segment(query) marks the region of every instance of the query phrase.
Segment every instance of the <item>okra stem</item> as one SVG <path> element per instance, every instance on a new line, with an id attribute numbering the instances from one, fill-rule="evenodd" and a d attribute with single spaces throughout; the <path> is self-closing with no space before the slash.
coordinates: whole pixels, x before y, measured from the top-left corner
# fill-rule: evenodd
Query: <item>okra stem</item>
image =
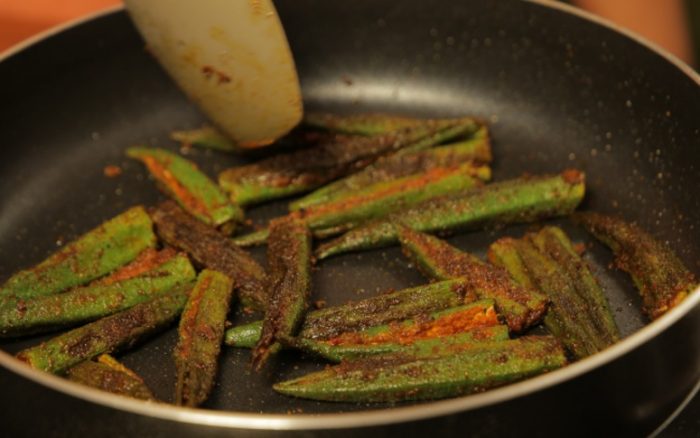
<path id="1" fill-rule="evenodd" d="M 643 310 L 650 319 L 656 319 L 678 304 L 694 290 L 698 287 L 698 281 L 693 273 L 689 271 L 671 250 L 640 227 L 617 218 L 592 212 L 584 212 L 575 216 L 575 221 L 582 225 L 598 239 L 612 249 L 617 266 L 630 274 L 641 295 L 643 302 Z"/>
<path id="2" fill-rule="evenodd" d="M 234 287 L 244 305 L 261 310 L 267 306 L 266 277 L 264 270 L 250 255 L 238 247 L 229 239 L 213 228 L 193 218 L 171 201 L 166 201 L 151 209 L 150 213 L 156 226 L 156 231 L 158 235 L 164 242 L 185 252 L 199 265 L 225 274 L 235 281 Z"/>
<path id="3" fill-rule="evenodd" d="M 558 342 L 552 337 L 532 337 L 489 343 L 465 344 L 461 352 L 458 345 L 434 357 L 418 358 L 405 354 L 381 355 L 347 362 L 295 379 L 273 385 L 274 390 L 287 395 L 318 400 L 356 402 L 392 402 L 408 400 L 436 399 L 478 392 L 517 381 L 558 368 L 566 364 L 566 358 Z"/>
<path id="4" fill-rule="evenodd" d="M 528 222 L 571 213 L 581 201 L 585 191 L 584 174 L 576 170 L 568 170 L 558 175 L 550 176 L 524 177 L 487 185 L 473 189 L 463 194 L 435 199 L 418 204 L 409 208 L 400 210 L 386 218 L 370 222 L 320 246 L 316 252 L 316 258 L 321 259 L 345 252 L 381 247 L 395 243 L 398 237 L 394 223 L 402 223 L 415 230 L 425 232 L 444 232 L 470 228 Z"/>
<path id="5" fill-rule="evenodd" d="M 186 284 L 177 287 L 172 291 L 148 301 L 67 332 L 33 347 L 20 351 L 16 357 L 34 368 L 51 373 L 60 374 L 76 364 L 93 358 L 103 353 L 109 353 L 131 346 L 141 339 L 164 328 L 177 318 L 183 308 L 192 285 Z"/>
<path id="6" fill-rule="evenodd" d="M 224 331 L 224 326 L 231 299 L 233 280 L 219 272 L 205 269 L 199 274 L 182 313 L 178 330 L 179 338 L 174 354 L 177 372 L 175 404 L 193 407 L 199 405 L 207 399 L 214 383 L 218 367 L 218 358 Z"/>
<path id="7" fill-rule="evenodd" d="M 106 278 L 93 285 L 76 288 L 64 293 L 27 299 L 4 300 L 0 306 L 0 338 L 44 332 L 89 321 L 112 314 L 148 300 L 171 289 L 179 284 L 191 282 L 195 276 L 194 270 L 185 254 L 177 254 L 173 251 L 164 251 L 160 256 L 146 262 L 150 268 L 145 272 L 129 275 L 124 278 L 113 280 Z M 126 265 L 133 270 L 139 267 Z"/>
<path id="8" fill-rule="evenodd" d="M 405 254 L 414 261 L 416 265 L 432 279 L 442 280 L 458 278 L 463 278 L 468 288 L 481 298 L 491 298 L 495 300 L 498 313 L 504 316 L 510 330 L 515 333 L 519 333 L 536 324 L 543 318 L 548 306 L 548 299 L 534 289 L 522 287 L 512 280 L 505 269 L 485 263 L 475 256 L 461 251 L 440 239 L 411 229 L 402 225 L 398 225 L 400 241 Z"/>
<path id="9" fill-rule="evenodd" d="M 229 232 L 233 224 L 243 220 L 243 212 L 238 206 L 231 203 L 228 198 L 213 181 L 200 171 L 194 163 L 178 155 L 162 149 L 135 147 L 127 149 L 127 156 L 142 161 L 168 194 L 181 206 L 192 215 L 207 224 L 217 227 L 225 227 Z"/>
<path id="10" fill-rule="evenodd" d="M 253 352 L 253 365 L 260 370 L 271 354 L 280 349 L 279 341 L 295 335 L 303 319 L 311 286 L 311 235 L 305 223 L 300 219 L 289 216 L 273 220 L 270 225 L 270 235 L 267 256 L 269 268 L 269 288 L 271 301 L 266 311 L 261 336 Z"/>
<path id="11" fill-rule="evenodd" d="M 226 152 L 235 152 L 240 149 L 237 145 L 218 130 L 210 126 L 204 126 L 198 129 L 173 131 L 169 136 L 174 140 L 181 143 L 185 147 L 189 147 L 194 146 L 198 147 L 218 150 Z"/>
<path id="12" fill-rule="evenodd" d="M 153 232 L 151 220 L 142 206 L 136 206 L 105 222 L 64 247 L 33 268 L 18 272 L 8 279 L 0 288 L 0 297 L 19 298 L 29 298 L 58 293 L 75 286 L 79 286 L 104 275 L 133 260 L 145 249 L 155 247 L 156 238 Z"/>
<path id="13" fill-rule="evenodd" d="M 88 360 L 81 363 L 67 370 L 67 378 L 72 381 L 101 390 L 124 396 L 145 400 L 155 400 L 154 395 L 146 385 L 141 377 L 120 363 L 112 357 L 106 354 L 101 354 L 96 361 Z"/>

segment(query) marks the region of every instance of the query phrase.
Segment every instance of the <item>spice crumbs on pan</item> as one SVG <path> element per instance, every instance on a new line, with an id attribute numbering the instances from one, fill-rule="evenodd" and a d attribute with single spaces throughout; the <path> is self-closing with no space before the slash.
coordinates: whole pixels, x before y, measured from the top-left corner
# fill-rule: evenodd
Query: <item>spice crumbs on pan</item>
<path id="1" fill-rule="evenodd" d="M 116 165 L 108 165 L 104 167 L 103 172 L 104 176 L 108 177 L 109 178 L 113 178 L 118 176 L 121 175 L 122 171 L 121 167 L 120 167 Z"/>

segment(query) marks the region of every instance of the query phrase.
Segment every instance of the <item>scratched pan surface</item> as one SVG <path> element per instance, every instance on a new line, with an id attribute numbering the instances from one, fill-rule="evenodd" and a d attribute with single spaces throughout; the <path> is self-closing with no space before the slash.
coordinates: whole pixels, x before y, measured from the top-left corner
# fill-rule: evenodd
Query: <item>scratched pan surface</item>
<path id="1" fill-rule="evenodd" d="M 292 46 L 302 82 L 306 109 L 339 112 L 395 112 L 421 116 L 454 116 L 471 114 L 490 120 L 494 142 L 494 180 L 576 167 L 587 172 L 589 191 L 583 207 L 618 214 L 639 223 L 672 246 L 691 269 L 700 272 L 699 126 L 700 96 L 697 80 L 658 54 L 623 35 L 568 12 L 529 2 L 499 1 L 342 1 L 286 0 L 277 4 Z M 111 425 L 100 432 L 106 435 L 193 433 L 216 436 L 227 428 L 265 435 L 265 429 L 311 430 L 341 434 L 372 424 L 374 433 L 456 432 L 477 427 L 486 436 L 517 430 L 546 432 L 618 430 L 633 433 L 648 433 L 673 411 L 700 376 L 698 306 L 687 309 L 644 338 L 597 361 L 589 361 L 554 379 L 489 398 L 467 397 L 453 401 L 391 406 L 321 403 L 283 397 L 271 391 L 270 383 L 324 367 L 320 361 L 288 352 L 262 376 L 249 371 L 247 350 L 224 349 L 217 387 L 202 412 L 153 407 L 103 396 L 26 372 L 21 377 L 2 368 L 2 408 L 12 430 L 31 426 L 46 434 L 87 434 L 106 421 Z M 124 148 L 138 143 L 178 150 L 167 134 L 172 130 L 199 126 L 204 120 L 150 57 L 123 11 L 114 11 L 65 30 L 0 61 L 2 148 L 0 188 L 0 280 L 39 261 L 64 243 L 135 203 L 152 204 L 163 198 L 138 163 L 125 159 Z M 314 299 L 335 304 L 425 282 L 395 247 L 325 260 L 314 274 Z M 628 337 L 644 326 L 640 302 L 627 276 L 609 269 L 611 255 L 597 244 L 585 255 L 602 281 L 623 334 Z M 142 376 L 160 399 L 172 400 L 175 379 L 171 353 L 177 334 L 172 330 L 119 357 Z M 521 235 L 529 227 L 519 226 L 501 230 L 463 234 L 450 240 L 461 248 L 482 255 L 490 242 L 502 235 Z M 193 150 L 188 156 L 210 174 L 247 160 L 209 151 Z M 259 222 L 284 211 L 283 202 L 250 210 L 250 217 Z M 0 343 L 9 354 L 45 339 L 37 337 Z M 557 221 L 577 240 L 590 243 L 591 239 L 565 221 Z M 124 172 L 116 178 L 104 177 L 103 168 L 118 164 Z M 9 357 L 0 357 L 5 366 L 21 371 Z M 31 421 L 28 413 L 44 412 L 42 421 Z M 551 412 L 547 419 L 532 413 Z M 264 262 L 264 250 L 254 254 Z M 328 414 L 313 419 L 304 414 Z"/>

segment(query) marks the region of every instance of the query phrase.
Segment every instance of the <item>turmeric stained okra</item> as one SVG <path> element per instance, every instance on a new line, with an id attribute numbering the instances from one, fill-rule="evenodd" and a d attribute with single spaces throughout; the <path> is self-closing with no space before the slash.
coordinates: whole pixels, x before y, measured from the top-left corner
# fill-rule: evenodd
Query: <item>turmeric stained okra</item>
<path id="1" fill-rule="evenodd" d="M 75 286 L 79 286 L 104 275 L 133 260 L 145 249 L 155 247 L 156 237 L 152 229 L 153 225 L 148 215 L 142 206 L 136 206 L 109 220 L 85 234 L 75 241 L 68 244 L 36 266 L 19 272 L 10 277 L 0 288 L 0 301 L 5 297 L 14 298 L 30 298 L 58 293 Z"/>
<path id="2" fill-rule="evenodd" d="M 695 275 L 689 271 L 671 250 L 637 225 L 625 222 L 621 219 L 592 212 L 584 212 L 575 216 L 575 220 L 582 225 L 598 239 L 612 249 L 617 266 L 630 274 L 641 295 L 643 302 L 643 310 L 650 319 L 658 318 L 670 309 L 677 305 L 693 290 L 699 285 Z"/>

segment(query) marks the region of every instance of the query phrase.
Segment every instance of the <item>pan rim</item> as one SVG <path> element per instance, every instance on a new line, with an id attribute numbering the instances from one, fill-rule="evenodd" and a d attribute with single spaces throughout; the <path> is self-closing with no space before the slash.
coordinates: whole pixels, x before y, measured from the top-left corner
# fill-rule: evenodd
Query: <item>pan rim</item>
<path id="1" fill-rule="evenodd" d="M 0 349 L 0 365 L 19 375 L 49 388 L 86 401 L 136 414 L 167 420 L 214 427 L 266 430 L 302 430 L 337 429 L 385 425 L 433 418 L 488 406 L 514 398 L 533 393 L 572 379 L 614 360 L 635 349 L 661 333 L 700 305 L 700 286 L 679 305 L 618 343 L 597 354 L 558 370 L 517 383 L 478 394 L 402 407 L 330 414 L 264 414 L 184 408 L 172 405 L 131 399 L 84 386 L 50 374 L 33 369 Z M 569 5 L 542 0 L 524 0 L 530 3 L 574 15 L 619 33 L 648 48 L 675 66 L 700 86 L 700 74 L 675 56 L 664 49 L 629 30 L 616 25 L 609 21 Z M 122 11 L 124 6 L 113 6 L 51 28 L 19 43 L 0 53 L 1 62 L 49 38 L 87 22 Z"/>

